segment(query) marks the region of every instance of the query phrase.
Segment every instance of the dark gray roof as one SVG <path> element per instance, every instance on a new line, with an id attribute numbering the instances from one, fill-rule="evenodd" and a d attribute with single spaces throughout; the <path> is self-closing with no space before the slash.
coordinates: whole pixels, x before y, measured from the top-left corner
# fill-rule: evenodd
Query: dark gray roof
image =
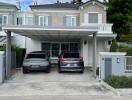
<path id="1" fill-rule="evenodd" d="M 37 9 L 41 8 L 48 9 L 78 9 L 79 7 L 92 2 L 93 1 L 97 2 L 105 6 L 104 3 L 101 2 L 97 0 L 90 0 L 86 2 L 81 4 L 77 4 L 67 3 L 59 3 L 49 4 L 35 5 L 30 5 L 31 10 L 32 9 L 36 9 L 37 7 Z"/>
<path id="2" fill-rule="evenodd" d="M 9 7 L 14 7 L 18 9 L 16 6 L 16 5 L 11 4 L 2 2 L 0 2 L 0 6 Z"/>
<path id="3" fill-rule="evenodd" d="M 50 4 L 36 5 L 30 5 L 31 8 L 44 8 L 48 9 L 49 8 L 53 8 L 58 9 L 56 8 L 60 9 L 58 8 L 71 9 L 79 9 L 77 8 L 81 5 L 80 4 L 76 4 L 66 3 L 53 3 L 55 4 Z"/>

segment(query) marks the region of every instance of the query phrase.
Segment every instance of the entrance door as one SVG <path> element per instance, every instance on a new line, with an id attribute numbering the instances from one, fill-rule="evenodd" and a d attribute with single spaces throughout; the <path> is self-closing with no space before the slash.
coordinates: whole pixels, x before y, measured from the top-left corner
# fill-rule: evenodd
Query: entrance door
<path id="1" fill-rule="evenodd" d="M 60 48 L 60 44 L 58 43 L 52 43 L 52 47 L 51 45 L 52 49 L 51 47 L 51 53 L 52 57 L 58 57 Z"/>
<path id="2" fill-rule="evenodd" d="M 112 73 L 112 59 L 110 58 L 105 58 L 105 78 L 109 77 Z"/>

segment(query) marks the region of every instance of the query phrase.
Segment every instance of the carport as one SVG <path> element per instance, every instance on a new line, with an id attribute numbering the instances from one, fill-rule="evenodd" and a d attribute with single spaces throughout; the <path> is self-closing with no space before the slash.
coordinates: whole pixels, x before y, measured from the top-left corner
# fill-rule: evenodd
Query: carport
<path id="1" fill-rule="evenodd" d="M 98 28 L 94 29 L 96 28 L 91 29 L 93 28 L 83 27 L 49 27 L 33 26 L 16 26 L 12 25 L 14 26 L 4 26 L 2 29 L 6 32 L 7 36 L 6 54 L 6 78 L 10 77 L 11 73 L 11 34 L 12 32 L 17 34 L 31 38 L 38 38 L 40 39 L 44 37 L 46 38 L 50 38 L 50 36 L 60 38 L 64 37 L 62 38 L 75 37 L 73 38 L 84 37 L 93 36 L 93 65 L 92 63 L 93 69 L 93 76 L 96 77 L 96 44 L 97 40 L 96 38 L 98 30 Z"/>

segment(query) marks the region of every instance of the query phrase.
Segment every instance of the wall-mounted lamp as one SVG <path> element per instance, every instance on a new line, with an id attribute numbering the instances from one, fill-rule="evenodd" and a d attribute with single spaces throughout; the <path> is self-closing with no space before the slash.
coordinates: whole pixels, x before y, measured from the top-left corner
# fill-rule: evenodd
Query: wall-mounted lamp
<path id="1" fill-rule="evenodd" d="M 120 63 L 120 58 L 117 58 L 117 63 Z"/>
<path id="2" fill-rule="evenodd" d="M 108 45 L 111 45 L 112 43 L 112 41 L 108 41 Z"/>
<path id="3" fill-rule="evenodd" d="M 88 44 L 87 43 L 87 40 L 84 40 L 84 45 Z"/>

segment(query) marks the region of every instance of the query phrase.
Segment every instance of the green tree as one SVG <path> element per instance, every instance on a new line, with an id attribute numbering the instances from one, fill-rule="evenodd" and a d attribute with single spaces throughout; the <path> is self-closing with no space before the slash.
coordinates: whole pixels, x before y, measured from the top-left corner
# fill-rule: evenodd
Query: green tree
<path id="1" fill-rule="evenodd" d="M 118 46 L 116 40 L 114 40 L 113 39 L 112 44 L 110 48 L 111 53 L 112 52 L 116 52 L 118 48 Z"/>
<path id="2" fill-rule="evenodd" d="M 81 4 L 82 2 L 82 0 L 76 0 L 78 1 L 76 2 Z"/>
<path id="3" fill-rule="evenodd" d="M 74 3 L 81 4 L 82 2 L 82 0 L 73 0 L 72 3 Z"/>
<path id="4" fill-rule="evenodd" d="M 108 7 L 108 12 L 107 10 L 108 14 L 108 22 L 115 24 L 113 26 L 113 31 L 119 35 L 126 34 L 130 33 L 131 32 L 132 24 L 132 0 L 109 0 L 109 2 L 106 2 L 106 0 L 103 2 L 107 3 Z"/>
<path id="5" fill-rule="evenodd" d="M 73 4 L 76 3 L 76 0 L 73 0 L 72 2 Z"/>

